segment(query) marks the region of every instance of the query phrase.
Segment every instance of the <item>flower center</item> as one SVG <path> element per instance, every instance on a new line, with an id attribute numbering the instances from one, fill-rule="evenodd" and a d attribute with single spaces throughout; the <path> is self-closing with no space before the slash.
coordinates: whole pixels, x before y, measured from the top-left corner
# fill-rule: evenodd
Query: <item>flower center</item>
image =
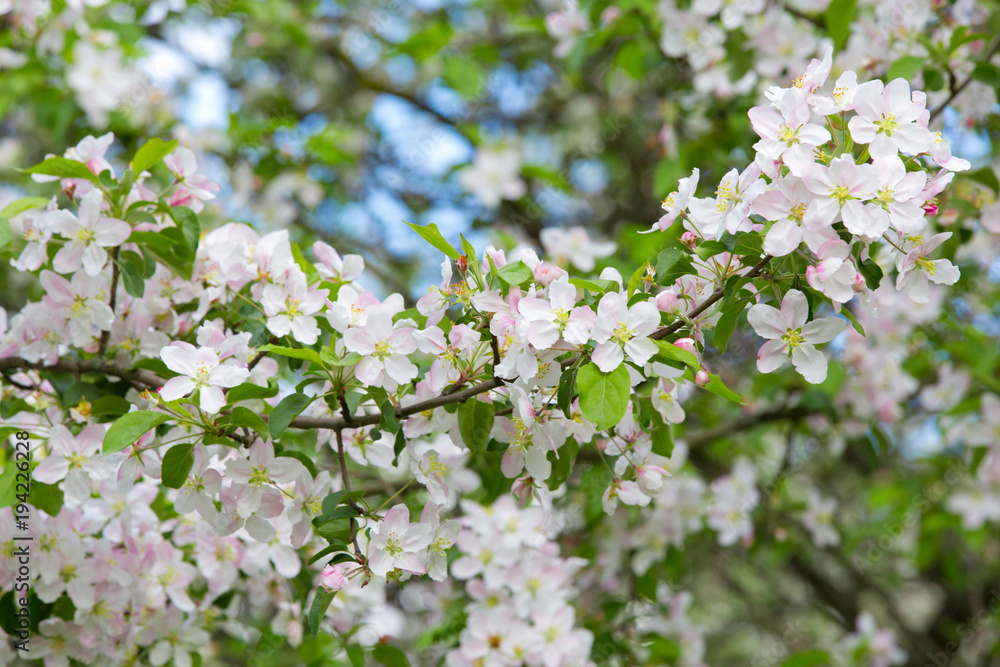
<path id="1" fill-rule="evenodd" d="M 851 199 L 855 199 L 855 197 L 851 196 L 849 190 L 846 186 L 841 185 L 830 188 L 830 197 L 838 200 L 841 206 L 843 206 L 845 202 Z"/>
<path id="2" fill-rule="evenodd" d="M 804 344 L 805 340 L 801 333 L 801 329 L 793 329 L 789 328 L 786 333 L 781 338 L 785 343 L 789 352 Z"/>
<path id="3" fill-rule="evenodd" d="M 261 486 L 269 482 L 266 469 L 262 466 L 253 467 L 251 476 L 247 484 L 254 486 Z"/>
<path id="4" fill-rule="evenodd" d="M 920 257 L 915 262 L 918 267 L 922 270 L 929 276 L 933 276 L 936 270 L 935 263 L 932 261 L 924 257 Z"/>
<path id="5" fill-rule="evenodd" d="M 392 352 L 392 347 L 387 339 L 383 339 L 376 342 L 373 356 L 380 359 L 385 359 L 391 356 Z"/>
<path id="6" fill-rule="evenodd" d="M 790 208 L 790 212 L 788 218 L 798 223 L 802 223 L 807 207 L 806 203 L 800 203 Z"/>
<path id="7" fill-rule="evenodd" d="M 635 335 L 635 330 L 629 329 L 625 323 L 619 323 L 613 331 L 611 338 L 623 345 L 631 340 Z"/>
<path id="8" fill-rule="evenodd" d="M 401 544 L 401 540 L 393 533 L 387 538 L 384 550 L 391 556 L 395 557 L 402 553 L 403 551 Z"/>
<path id="9" fill-rule="evenodd" d="M 75 234 L 75 238 L 78 243 L 84 244 L 88 244 L 95 239 L 95 234 L 93 230 L 86 228 L 79 228 Z"/>
<path id="10" fill-rule="evenodd" d="M 891 137 L 893 132 L 899 128 L 899 125 L 894 114 L 890 114 L 888 115 L 882 114 L 880 119 L 873 122 L 879 128 L 879 132 L 883 133 Z"/>

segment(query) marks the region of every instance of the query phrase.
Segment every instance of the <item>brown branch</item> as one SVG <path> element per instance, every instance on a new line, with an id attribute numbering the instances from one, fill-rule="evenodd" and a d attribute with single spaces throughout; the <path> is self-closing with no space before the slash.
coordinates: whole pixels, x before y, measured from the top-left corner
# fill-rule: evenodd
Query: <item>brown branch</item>
<path id="1" fill-rule="evenodd" d="M 720 288 L 707 298 L 704 302 L 694 309 L 688 314 L 688 318 L 692 318 L 696 317 L 704 312 L 723 297 L 725 292 L 724 288 Z M 654 332 L 649 337 L 655 340 L 661 339 L 676 332 L 686 324 L 683 320 L 679 319 L 673 323 Z M 749 278 L 753 278 L 758 276 L 773 257 L 770 255 L 765 255 L 744 277 Z"/>
<path id="2" fill-rule="evenodd" d="M 29 369 L 68 373 L 96 373 L 117 377 L 139 388 L 150 388 L 155 389 L 163 386 L 165 381 L 154 373 L 143 370 L 131 370 L 102 358 L 88 359 L 74 359 L 70 358 L 60 359 L 54 364 L 48 365 L 38 362 L 34 362 L 18 357 L 0 359 L 0 370 L 9 369 Z"/>
<path id="3" fill-rule="evenodd" d="M 352 491 L 346 463 L 342 430 L 338 428 L 336 432 L 338 461 L 344 490 Z M 355 550 L 355 554 L 360 562 L 364 563 L 364 558 L 357 541 L 357 525 L 354 517 L 350 517 L 350 539 L 353 544 Z M 349 502 L 349 506 L 354 510 L 360 514 L 357 504 L 352 498 Z"/>

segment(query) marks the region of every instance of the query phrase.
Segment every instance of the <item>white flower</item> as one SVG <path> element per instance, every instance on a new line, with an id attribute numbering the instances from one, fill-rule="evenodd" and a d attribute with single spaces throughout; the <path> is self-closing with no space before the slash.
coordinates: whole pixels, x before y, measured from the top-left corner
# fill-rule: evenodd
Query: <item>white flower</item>
<path id="1" fill-rule="evenodd" d="M 634 363 L 642 367 L 657 351 L 657 345 L 647 337 L 656 330 L 660 322 L 660 314 L 652 301 L 642 301 L 628 308 L 626 294 L 613 292 L 605 295 L 599 303 L 596 323 L 593 329 L 593 338 L 598 344 L 592 356 L 593 362 L 604 372 L 611 372 L 620 366 L 626 355 Z"/>
<path id="2" fill-rule="evenodd" d="M 234 387 L 247 379 L 249 372 L 245 369 L 229 363 L 220 365 L 218 356 L 212 349 L 204 347 L 196 348 L 188 343 L 177 341 L 162 350 L 160 356 L 169 369 L 181 375 L 171 379 L 159 390 L 160 397 L 166 401 L 176 400 L 190 394 L 199 390 L 200 408 L 211 414 L 217 414 L 226 403 L 222 388 Z"/>
<path id="3" fill-rule="evenodd" d="M 805 295 L 797 290 L 788 290 L 779 310 L 763 304 L 754 305 L 748 312 L 748 320 L 759 336 L 769 339 L 761 348 L 758 354 L 758 369 L 763 373 L 773 372 L 785 364 L 790 356 L 793 364 L 807 382 L 818 384 L 825 380 L 827 372 L 827 360 L 813 345 L 828 342 L 846 327 L 847 321 L 834 317 L 821 318 L 806 324 L 808 313 L 808 305 Z"/>

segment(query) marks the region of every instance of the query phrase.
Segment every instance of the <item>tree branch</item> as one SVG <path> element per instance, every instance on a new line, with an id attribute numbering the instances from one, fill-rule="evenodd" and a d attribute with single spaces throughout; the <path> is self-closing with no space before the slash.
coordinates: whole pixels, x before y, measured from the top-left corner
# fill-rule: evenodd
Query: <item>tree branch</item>
<path id="1" fill-rule="evenodd" d="M 696 317 L 704 312 L 723 297 L 725 292 L 724 288 L 720 288 L 711 295 L 701 304 L 690 312 L 688 317 L 692 318 Z M 686 323 L 682 320 L 678 320 L 669 325 L 658 330 L 651 334 L 650 338 L 657 340 L 661 339 L 681 329 Z M 750 278 L 757 277 L 774 256 L 766 255 L 743 277 Z"/>

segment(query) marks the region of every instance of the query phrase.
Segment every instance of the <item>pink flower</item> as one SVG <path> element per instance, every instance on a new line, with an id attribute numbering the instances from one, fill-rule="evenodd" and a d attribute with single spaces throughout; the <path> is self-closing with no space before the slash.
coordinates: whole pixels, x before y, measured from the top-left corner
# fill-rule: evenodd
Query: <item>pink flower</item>
<path id="1" fill-rule="evenodd" d="M 284 336 L 290 333 L 295 340 L 306 345 L 313 345 L 318 339 L 320 330 L 313 315 L 323 308 L 327 300 L 327 290 L 310 289 L 303 277 L 294 276 L 282 284 L 270 284 L 265 286 L 262 294 L 261 301 L 267 319 L 267 329 L 276 336 Z"/>
<path id="2" fill-rule="evenodd" d="M 643 301 L 628 308 L 626 294 L 613 292 L 604 295 L 598 305 L 597 317 L 593 330 L 593 339 L 598 343 L 592 356 L 593 362 L 604 372 L 611 372 L 620 366 L 626 355 L 635 365 L 643 366 L 657 351 L 657 345 L 647 337 L 659 327 L 660 315 L 653 302 Z"/>
<path id="3" fill-rule="evenodd" d="M 203 201 L 214 200 L 214 193 L 220 190 L 221 186 L 207 177 L 196 173 L 198 169 L 197 160 L 193 152 L 189 148 L 179 147 L 164 158 L 164 163 L 181 184 L 170 198 L 169 205 L 174 206 L 187 206 L 197 213 L 203 209 Z"/>
<path id="4" fill-rule="evenodd" d="M 590 306 L 577 306 L 577 288 L 570 284 L 568 277 L 564 276 L 550 284 L 548 291 L 548 300 L 536 297 L 522 298 L 518 305 L 518 311 L 529 324 L 526 334 L 527 341 L 538 350 L 550 349 L 562 338 L 573 345 L 583 345 L 590 340 L 590 332 L 594 325 L 596 316 Z"/>
<path id="5" fill-rule="evenodd" d="M 960 271 L 948 259 L 931 260 L 926 257 L 942 243 L 952 236 L 951 232 L 934 235 L 926 242 L 910 251 L 906 256 L 897 259 L 897 266 L 898 274 L 895 289 L 900 290 L 908 286 L 910 297 L 917 303 L 926 303 L 930 300 L 928 294 L 929 288 L 928 281 L 938 284 L 950 285 L 955 283 L 960 277 Z"/>
<path id="6" fill-rule="evenodd" d="M 68 280 L 48 270 L 43 270 L 40 276 L 40 281 L 46 292 L 42 302 L 47 309 L 56 313 L 61 312 L 66 319 L 72 344 L 81 347 L 87 345 L 95 335 L 95 330 L 110 331 L 115 316 L 106 301 L 109 289 L 108 281 L 102 277 L 92 278 L 82 272 L 77 272 Z"/>
<path id="7" fill-rule="evenodd" d="M 885 229 L 879 230 L 881 221 L 874 218 L 861 201 L 872 198 L 875 194 L 878 180 L 872 166 L 868 164 L 857 165 L 851 155 L 845 154 L 832 160 L 828 168 L 818 164 L 810 165 L 804 169 L 801 176 L 808 189 L 815 194 L 816 220 L 818 224 L 829 225 L 835 222 L 839 213 L 848 231 L 860 236 L 879 236 Z"/>
<path id="8" fill-rule="evenodd" d="M 723 177 L 716 191 L 715 198 L 692 198 L 689 205 L 691 216 L 691 222 L 702 234 L 705 238 L 719 239 L 726 230 L 732 233 L 750 230 L 749 216 L 750 212 L 750 203 L 767 188 L 766 182 L 760 178 L 761 170 L 757 164 L 751 164 L 741 174 L 734 168 Z"/>
<path id="9" fill-rule="evenodd" d="M 330 592 L 336 592 L 343 588 L 348 582 L 345 573 L 347 566 L 343 563 L 337 564 L 327 564 L 324 568 L 320 576 L 320 585 Z"/>
<path id="10" fill-rule="evenodd" d="M 839 303 L 845 303 L 851 300 L 855 294 L 854 286 L 859 275 L 853 263 L 849 260 L 850 246 L 838 238 L 825 244 L 818 250 L 817 255 L 821 261 L 815 266 L 807 266 L 806 275 L 807 281 L 812 288 L 824 294 Z"/>
<path id="11" fill-rule="evenodd" d="M 49 441 L 50 455 L 41 461 L 32 474 L 34 479 L 45 484 L 54 484 L 65 478 L 65 493 L 77 502 L 82 502 L 90 497 L 93 480 L 91 472 L 97 472 L 94 467 L 100 451 L 106 430 L 104 425 L 95 424 L 87 427 L 76 436 L 60 424 L 51 428 Z"/>
<path id="12" fill-rule="evenodd" d="M 928 151 L 932 143 L 931 134 L 917 122 L 924 110 L 924 105 L 912 102 L 909 85 L 905 79 L 899 78 L 884 86 L 880 80 L 870 81 L 858 86 L 854 100 L 854 105 L 857 115 L 850 120 L 848 125 L 854 142 L 868 145 L 868 149 L 873 158 L 888 157 L 900 151 L 914 155 Z"/>
<path id="13" fill-rule="evenodd" d="M 386 513 L 381 521 L 372 528 L 369 557 L 369 567 L 375 576 L 384 576 L 394 569 L 421 575 L 427 571 L 426 566 L 421 561 L 420 555 L 429 545 L 433 537 L 433 530 L 429 525 L 409 522 L 409 509 L 401 504 L 395 506 Z"/>
<path id="14" fill-rule="evenodd" d="M 827 373 L 827 360 L 813 345 L 828 342 L 847 326 L 846 320 L 834 317 L 821 318 L 806 324 L 808 313 L 808 305 L 805 295 L 797 290 L 789 290 L 785 295 L 779 310 L 764 304 L 754 305 L 748 312 L 748 320 L 758 335 L 770 340 L 763 345 L 758 354 L 758 370 L 763 373 L 773 372 L 785 364 L 790 356 L 793 364 L 807 382 L 818 384 L 825 380 Z"/>
<path id="15" fill-rule="evenodd" d="M 313 247 L 313 251 L 318 261 L 316 268 L 321 277 L 338 282 L 350 282 L 360 277 L 364 270 L 364 259 L 361 255 L 349 254 L 341 257 L 334 248 L 321 241 L 317 241 Z"/>
<path id="16" fill-rule="evenodd" d="M 907 172 L 902 160 L 896 154 L 874 160 L 873 165 L 878 178 L 878 189 L 869 211 L 875 220 L 880 220 L 873 230 L 881 234 L 891 225 L 898 231 L 908 234 L 918 234 L 925 226 L 923 206 L 925 200 L 920 196 L 927 182 L 927 174 L 921 171 Z"/>
<path id="17" fill-rule="evenodd" d="M 418 369 L 406 356 L 416 350 L 416 342 L 413 336 L 415 330 L 411 327 L 402 327 L 394 330 L 391 315 L 383 308 L 375 308 L 370 311 L 364 324 L 347 330 L 344 334 L 344 341 L 346 349 L 364 356 L 355 369 L 355 376 L 367 386 L 382 386 L 388 391 L 395 391 L 399 383 L 408 383 L 418 375 Z"/>
<path id="18" fill-rule="evenodd" d="M 640 233 L 650 233 L 655 230 L 666 231 L 686 208 L 698 185 L 700 173 L 696 167 L 693 171 L 691 176 L 680 179 L 678 183 L 678 189 L 667 196 L 661 203 L 661 207 L 665 213 L 652 228 Z"/>
<path id="19" fill-rule="evenodd" d="M 778 161 L 786 151 L 795 150 L 802 152 L 811 159 L 813 150 L 816 146 L 824 144 L 830 140 L 830 132 L 820 125 L 809 122 L 811 116 L 804 92 L 797 89 L 791 89 L 783 96 L 780 106 L 780 113 L 766 107 L 755 107 L 749 110 L 749 116 L 754 130 L 762 139 L 753 146 L 765 158 Z"/>
<path id="20" fill-rule="evenodd" d="M 82 266 L 88 275 L 97 276 L 105 266 L 108 256 L 104 248 L 122 245 L 131 233 L 131 227 L 124 221 L 102 216 L 100 210 L 104 195 L 98 190 L 93 190 L 81 199 L 77 217 L 65 210 L 53 211 L 47 215 L 46 222 L 51 230 L 60 234 L 70 240 L 57 253 L 53 259 L 53 268 L 60 273 L 70 273 L 79 270 Z"/>
<path id="21" fill-rule="evenodd" d="M 173 401 L 189 395 L 195 391 L 199 391 L 200 405 L 201 409 L 212 414 L 218 413 L 226 403 L 222 388 L 234 387 L 247 379 L 249 372 L 244 368 L 228 363 L 220 365 L 218 355 L 212 349 L 203 347 L 197 348 L 188 343 L 176 341 L 161 351 L 160 356 L 170 370 L 181 375 L 171 379 L 159 390 L 161 398 L 166 401 Z"/>

